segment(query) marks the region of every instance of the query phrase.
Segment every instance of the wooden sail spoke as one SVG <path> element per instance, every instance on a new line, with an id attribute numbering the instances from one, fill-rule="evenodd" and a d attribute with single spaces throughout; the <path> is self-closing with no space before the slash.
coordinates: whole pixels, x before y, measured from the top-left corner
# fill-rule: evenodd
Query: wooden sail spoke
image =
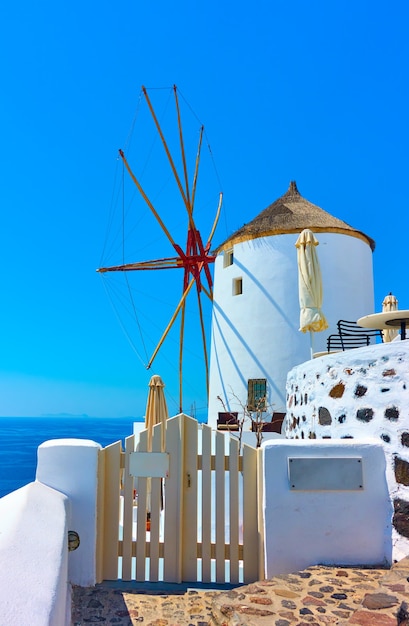
<path id="1" fill-rule="evenodd" d="M 180 113 L 179 103 L 176 86 L 173 87 L 173 88 L 177 113 L 180 146 L 184 173 L 186 194 L 188 210 L 189 214 L 191 213 L 191 204 L 190 200 L 189 187 L 187 167 L 184 145 L 183 136 L 182 125 Z"/>
<path id="2" fill-rule="evenodd" d="M 184 261 L 179 257 L 170 257 L 168 258 L 164 258 L 153 260 L 140 262 L 130 263 L 120 265 L 97 268 L 97 272 L 102 273 L 120 271 L 126 272 L 127 271 L 148 270 L 167 269 L 184 268 Z"/>
<path id="3" fill-rule="evenodd" d="M 206 342 L 206 336 L 203 315 L 203 311 L 202 304 L 200 296 L 200 292 L 201 291 L 197 290 L 197 296 L 199 312 L 202 339 L 204 358 L 205 363 L 206 383 L 206 388 L 208 392 L 209 386 L 209 369 L 207 349 Z"/>
<path id="4" fill-rule="evenodd" d="M 204 126 L 202 125 L 200 130 L 199 139 L 199 143 L 196 157 L 194 177 L 193 178 L 192 192 L 191 209 L 191 213 L 193 214 L 197 183 L 199 166 L 203 134 L 204 130 Z"/>
<path id="5" fill-rule="evenodd" d="M 175 247 L 175 243 L 170 233 L 151 202 L 146 194 L 143 189 L 141 185 L 132 171 L 126 159 L 123 151 L 119 149 L 119 153 L 131 178 L 137 187 L 143 198 L 160 225 L 171 244 Z"/>
<path id="6" fill-rule="evenodd" d="M 202 290 L 211 301 L 213 300 L 213 296 L 212 292 L 207 290 L 202 284 L 201 287 Z"/>
<path id="7" fill-rule="evenodd" d="M 185 321 L 186 305 L 186 301 L 184 300 L 181 311 L 180 333 L 179 356 L 179 412 L 182 413 L 183 411 L 183 355 L 184 339 Z"/>
<path id="8" fill-rule="evenodd" d="M 177 306 L 175 311 L 170 320 L 151 357 L 147 365 L 147 369 L 150 368 L 162 345 L 174 323 L 181 308 L 186 298 L 192 287 L 195 282 L 196 281 L 192 278 L 187 288 L 184 292 Z"/>
<path id="9" fill-rule="evenodd" d="M 146 100 L 153 119 L 161 139 L 173 173 L 177 184 L 183 199 L 185 206 L 189 212 L 189 203 L 181 182 L 172 157 L 160 125 L 153 108 L 145 87 L 141 87 Z"/>
<path id="10" fill-rule="evenodd" d="M 212 228 L 209 234 L 207 242 L 207 245 L 210 249 L 210 245 L 219 220 L 222 205 L 223 195 L 221 192 L 219 195 L 219 201 L 217 209 L 216 214 Z"/>

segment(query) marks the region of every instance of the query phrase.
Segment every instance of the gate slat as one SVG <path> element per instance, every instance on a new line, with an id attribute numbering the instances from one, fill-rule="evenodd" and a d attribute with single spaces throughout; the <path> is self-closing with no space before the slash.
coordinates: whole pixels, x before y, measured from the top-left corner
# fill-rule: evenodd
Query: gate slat
<path id="1" fill-rule="evenodd" d="M 105 481 L 104 498 L 104 508 L 103 515 L 104 519 L 103 528 L 103 564 L 102 575 L 104 580 L 116 580 L 118 577 L 118 547 L 120 512 L 120 494 L 121 460 L 121 442 L 118 441 L 104 448 Z"/>
<path id="2" fill-rule="evenodd" d="M 216 445 L 215 449 L 216 453 L 215 469 L 216 507 L 216 582 L 225 583 L 225 435 L 221 433 L 215 432 L 216 441 Z"/>
<path id="3" fill-rule="evenodd" d="M 181 554 L 181 539 L 180 535 L 181 529 L 182 508 L 183 460 L 183 452 L 181 428 L 183 427 L 182 416 L 178 416 L 168 421 L 167 428 L 166 443 L 169 456 L 169 476 L 165 482 L 165 514 L 164 519 L 165 523 L 164 534 L 164 582 L 182 582 Z"/>
<path id="4" fill-rule="evenodd" d="M 148 479 L 140 477 L 138 477 L 137 490 L 138 494 L 137 517 L 136 544 L 136 581 L 145 581 L 146 577 L 146 531 L 147 509 L 147 497 Z M 147 431 L 145 430 L 140 433 L 138 450 L 141 452 L 147 452 Z"/>
<path id="5" fill-rule="evenodd" d="M 211 462 L 212 440 L 212 429 L 206 425 L 202 425 L 202 500 L 201 504 L 202 518 L 202 535 L 201 539 L 202 547 L 201 551 L 202 555 L 202 582 L 211 582 L 211 539 L 212 500 L 211 479 Z"/>
<path id="6" fill-rule="evenodd" d="M 257 522 L 258 504 L 257 475 L 257 449 L 251 447 L 245 444 L 243 447 L 243 567 L 244 583 L 249 583 L 257 580 L 259 571 L 258 562 L 258 526 Z"/>
<path id="7" fill-rule="evenodd" d="M 229 524 L 230 528 L 229 539 L 230 548 L 229 552 L 230 556 L 230 583 L 239 583 L 239 525 L 240 521 L 239 510 L 239 441 L 234 437 L 230 437 L 229 448 Z"/>
<path id="8" fill-rule="evenodd" d="M 162 485 L 162 478 L 151 478 L 151 496 L 150 511 L 151 515 L 150 526 L 149 554 L 150 556 L 149 561 L 150 565 L 149 570 L 149 580 L 156 583 L 159 579 L 159 560 L 160 538 L 161 493 Z M 162 424 L 154 425 L 152 441 L 152 452 L 161 452 L 161 432 Z"/>
<path id="9" fill-rule="evenodd" d="M 197 537 L 198 503 L 197 495 L 198 487 L 198 422 L 194 419 L 184 415 L 184 465 L 183 488 L 183 504 L 182 549 L 183 560 L 182 563 L 182 581 L 197 581 L 197 547 L 198 541 Z"/>
<path id="10" fill-rule="evenodd" d="M 125 457 L 124 480 L 123 497 L 124 501 L 123 522 L 123 540 L 122 563 L 122 579 L 127 581 L 132 580 L 132 548 L 133 512 L 134 477 L 130 475 L 129 468 L 129 463 L 130 453 L 134 451 L 134 434 L 125 439 Z"/>
<path id="11" fill-rule="evenodd" d="M 102 582 L 103 578 L 103 555 L 104 543 L 103 545 L 104 537 L 104 510 L 105 488 L 105 453 L 102 447 L 98 452 L 97 484 L 97 526 L 96 549 L 96 583 Z"/>

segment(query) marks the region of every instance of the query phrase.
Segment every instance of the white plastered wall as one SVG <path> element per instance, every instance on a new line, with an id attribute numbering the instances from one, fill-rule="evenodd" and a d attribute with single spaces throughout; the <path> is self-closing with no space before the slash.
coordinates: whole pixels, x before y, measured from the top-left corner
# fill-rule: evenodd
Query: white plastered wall
<path id="1" fill-rule="evenodd" d="M 33 482 L 7 495 L 0 499 L 0 625 L 5 626 L 68 626 L 71 621 L 71 591 L 67 578 L 68 545 L 67 536 L 70 507 L 68 497 L 38 482 Z"/>
<path id="2" fill-rule="evenodd" d="M 265 577 L 269 578 L 275 575 L 295 572 L 315 564 L 334 565 L 390 565 L 392 551 L 391 528 L 391 506 L 385 474 L 386 463 L 383 447 L 378 441 L 369 438 L 354 442 L 342 440 L 322 441 L 302 441 L 274 440 L 262 445 L 264 465 L 263 498 L 265 560 Z M 289 458 L 362 458 L 363 490 L 290 490 Z M 335 481 L 342 485 L 342 476 L 336 476 Z"/>
<path id="3" fill-rule="evenodd" d="M 240 403 L 245 406 L 247 399 L 247 380 L 253 378 L 266 378 L 268 387 L 268 403 L 274 411 L 285 411 L 286 402 L 285 393 L 287 372 L 294 366 L 311 358 L 311 336 L 299 331 L 298 267 L 295 243 L 299 234 L 287 234 L 254 239 L 235 245 L 232 265 L 224 268 L 224 255 L 220 252 L 215 263 L 215 273 L 210 366 L 208 423 L 215 428 L 218 412 L 224 410 L 217 396 L 222 398 L 228 410 L 240 410 Z M 325 350 L 328 335 L 336 330 L 336 322 L 340 319 L 355 320 L 374 311 L 372 252 L 369 244 L 359 238 L 333 233 L 316 233 L 319 244 L 317 251 L 322 271 L 324 299 L 323 310 L 330 326 L 328 330 L 313 336 L 313 348 L 315 352 Z M 242 295 L 233 295 L 233 280 L 242 277 L 243 291 Z M 232 393 L 239 397 L 239 402 L 232 397 Z"/>
<path id="4" fill-rule="evenodd" d="M 70 439 L 58 439 L 45 442 L 39 446 L 36 479 L 46 485 L 61 492 L 69 497 L 71 506 L 70 530 L 77 532 L 80 538 L 80 544 L 77 550 L 70 552 L 68 563 L 68 577 L 70 582 L 82 586 L 88 586 L 96 584 L 96 552 L 97 530 L 97 491 L 98 453 L 101 448 L 99 444 L 90 440 Z"/>

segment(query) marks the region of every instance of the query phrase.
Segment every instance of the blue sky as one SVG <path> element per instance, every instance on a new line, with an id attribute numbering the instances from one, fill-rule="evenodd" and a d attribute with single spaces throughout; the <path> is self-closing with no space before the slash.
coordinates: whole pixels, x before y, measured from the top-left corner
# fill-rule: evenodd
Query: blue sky
<path id="1" fill-rule="evenodd" d="M 101 262 L 118 163 L 118 149 L 126 143 L 138 103 L 141 85 L 158 88 L 177 85 L 196 114 L 205 124 L 224 197 L 224 211 L 214 241 L 215 245 L 285 192 L 291 179 L 296 181 L 303 196 L 376 240 L 374 258 L 376 309 L 390 290 L 398 297 L 400 308 L 409 308 L 406 267 L 408 140 L 408 3 L 402 0 L 387 4 L 376 0 L 353 3 L 320 1 L 192 2 L 62 2 L 42 0 L 35 4 L 24 1 L 4 4 L 0 14 L 1 97 L 0 116 L 2 147 L 0 177 L 1 234 L 0 415 L 34 415 L 66 413 L 115 416 L 144 414 L 149 375 L 159 372 L 166 382 L 170 412 L 177 411 L 177 377 L 170 365 L 175 356 L 172 350 L 148 372 L 130 347 L 115 316 L 100 277 L 94 272 Z M 203 405 L 202 383 L 193 376 L 189 400 L 200 410 Z M 150 246 L 148 259 L 163 255 L 160 242 Z M 168 291 L 176 306 L 179 294 Z M 177 213 L 170 211 L 169 227 Z M 154 318 L 161 305 L 149 313 Z"/>

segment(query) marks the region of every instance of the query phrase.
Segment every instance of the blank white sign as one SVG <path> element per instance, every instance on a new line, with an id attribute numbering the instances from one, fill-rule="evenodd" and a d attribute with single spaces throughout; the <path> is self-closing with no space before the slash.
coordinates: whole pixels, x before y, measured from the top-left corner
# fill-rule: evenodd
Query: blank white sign
<path id="1" fill-rule="evenodd" d="M 362 458 L 355 458 L 351 457 L 345 458 L 307 458 L 297 458 L 288 458 L 289 481 L 291 490 L 321 490 L 325 491 L 334 490 L 363 490 L 363 482 Z"/>
<path id="2" fill-rule="evenodd" d="M 130 454 L 129 467 L 130 476 L 148 478 L 148 477 L 155 478 L 166 478 L 169 474 L 169 453 L 149 452 L 133 452 Z"/>

